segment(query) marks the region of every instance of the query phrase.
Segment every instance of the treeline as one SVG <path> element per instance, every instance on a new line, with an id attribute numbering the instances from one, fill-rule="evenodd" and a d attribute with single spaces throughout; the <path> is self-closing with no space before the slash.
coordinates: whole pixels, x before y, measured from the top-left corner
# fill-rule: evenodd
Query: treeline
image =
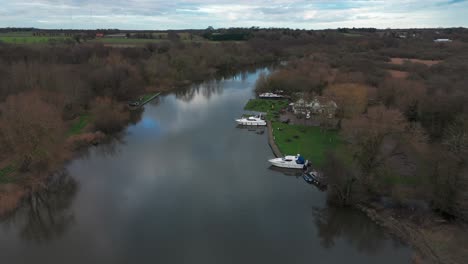
<path id="1" fill-rule="evenodd" d="M 468 80 L 466 73 L 468 69 L 468 44 L 459 43 L 440 45 L 419 40 L 398 40 L 387 38 L 344 38 L 331 34 L 321 37 L 322 42 L 315 41 L 314 49 L 308 57 L 295 60 L 290 62 L 269 76 L 262 76 L 257 83 L 257 92 L 281 90 L 295 98 L 299 95 L 311 98 L 316 95 L 328 96 L 336 101 L 340 109 L 338 116 L 341 120 L 340 133 L 345 144 L 343 148 L 329 154 L 328 163 L 323 169 L 329 180 L 329 201 L 344 205 L 385 200 L 393 206 L 416 209 L 429 207 L 444 216 L 468 220 Z M 420 59 L 397 64 L 391 62 L 397 57 Z M 393 76 L 392 70 L 405 74 L 402 76 Z M 328 41 L 333 46 L 325 46 Z"/>

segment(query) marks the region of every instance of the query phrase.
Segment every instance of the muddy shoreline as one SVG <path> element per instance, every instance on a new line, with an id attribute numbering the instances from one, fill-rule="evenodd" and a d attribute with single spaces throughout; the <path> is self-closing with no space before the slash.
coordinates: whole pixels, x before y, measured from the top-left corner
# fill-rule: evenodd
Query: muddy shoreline
<path id="1" fill-rule="evenodd" d="M 406 212 L 401 215 L 397 210 L 384 208 L 377 205 L 369 204 L 355 204 L 354 208 L 364 213 L 374 222 L 385 229 L 389 233 L 410 246 L 417 252 L 413 257 L 413 263 L 461 264 L 466 262 L 468 258 L 468 250 L 463 247 L 468 239 L 466 229 L 463 223 L 451 223 L 431 213 L 420 215 L 417 213 Z M 424 221 L 415 221 L 414 218 L 424 218 Z"/>

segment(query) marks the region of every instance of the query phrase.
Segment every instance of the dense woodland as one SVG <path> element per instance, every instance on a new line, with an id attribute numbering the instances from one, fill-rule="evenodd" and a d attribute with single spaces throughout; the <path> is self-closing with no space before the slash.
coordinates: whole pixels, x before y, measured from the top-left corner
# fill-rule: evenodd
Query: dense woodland
<path id="1" fill-rule="evenodd" d="M 0 169 L 13 171 L 6 182 L 25 185 L 63 162 L 74 151 L 107 134 L 117 132 L 134 118 L 126 106 L 126 102 L 153 91 L 170 91 L 197 82 L 264 63 L 289 61 L 269 76 L 262 76 L 257 83 L 257 91 L 274 91 L 280 89 L 293 96 L 299 92 L 307 96 L 321 95 L 333 97 L 340 106 L 340 131 L 344 143 L 342 148 L 329 154 L 329 161 L 324 170 L 330 181 L 330 201 L 344 205 L 386 197 L 402 206 L 411 206 L 421 201 L 443 215 L 468 220 L 468 179 L 467 166 L 468 134 L 468 76 L 468 33 L 465 29 L 417 30 L 409 32 L 413 38 L 402 39 L 397 37 L 399 33 L 366 29 L 347 29 L 320 31 L 251 28 L 217 31 L 210 30 L 190 33 L 218 40 L 245 40 L 233 42 L 226 41 L 184 42 L 175 37 L 168 40 L 134 47 L 120 48 L 80 41 L 45 45 L 20 45 L 0 44 Z M 69 131 L 80 119 L 89 121 L 84 130 L 77 133 Z M 437 44 L 431 40 L 437 37 L 453 38 L 453 43 Z M 426 60 L 396 62 L 395 57 Z"/>

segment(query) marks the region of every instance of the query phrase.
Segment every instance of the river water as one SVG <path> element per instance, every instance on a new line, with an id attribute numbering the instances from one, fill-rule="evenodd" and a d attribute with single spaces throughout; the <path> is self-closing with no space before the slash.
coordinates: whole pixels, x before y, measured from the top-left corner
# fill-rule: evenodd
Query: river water
<path id="1" fill-rule="evenodd" d="M 4 263 L 250 263 L 410 263 L 411 249 L 392 238 L 361 214 L 350 210 L 328 208 L 325 202 L 327 195 L 298 177 L 270 169 L 266 159 L 274 157 L 267 143 L 267 133 L 261 134 L 236 127 L 233 120 L 242 114 L 244 104 L 254 96 L 253 87 L 261 69 L 227 79 L 208 82 L 181 93 L 162 96 L 146 106 L 139 122 L 127 128 L 120 140 L 94 147 L 86 155 L 69 163 L 63 173 L 54 180 L 49 189 L 28 201 L 16 214 L 0 223 L 0 261 Z"/>

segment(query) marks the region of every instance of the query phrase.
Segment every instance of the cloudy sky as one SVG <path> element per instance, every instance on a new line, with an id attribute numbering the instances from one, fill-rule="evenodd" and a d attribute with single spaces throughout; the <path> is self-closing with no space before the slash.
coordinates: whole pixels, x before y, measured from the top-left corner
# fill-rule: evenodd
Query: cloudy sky
<path id="1" fill-rule="evenodd" d="M 375 27 L 380 28 L 439 27 L 468 26 L 468 0 L 335 0 L 329 1 L 319 0 L 164 0 L 0 0 L 0 27 L 70 28 L 74 29 L 91 28 L 150 29 L 175 29 L 217 27 L 248 27 L 252 26 L 269 27 L 282 27 L 316 29 L 344 27 Z"/>

